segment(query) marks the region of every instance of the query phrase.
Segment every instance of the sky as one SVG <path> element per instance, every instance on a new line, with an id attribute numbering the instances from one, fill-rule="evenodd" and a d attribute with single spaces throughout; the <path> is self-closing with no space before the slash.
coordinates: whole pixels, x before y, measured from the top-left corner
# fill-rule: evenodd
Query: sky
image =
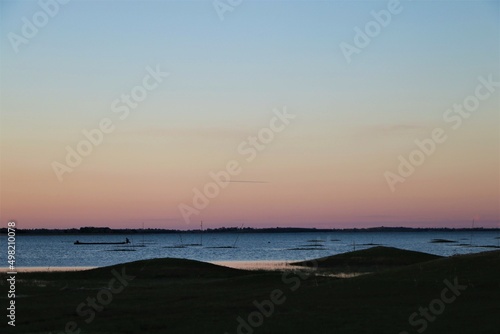
<path id="1" fill-rule="evenodd" d="M 0 218 L 2 226 L 15 219 L 19 228 L 70 228 L 84 226 L 106 226 L 118 228 L 155 228 L 196 229 L 202 219 L 205 226 L 356 228 L 383 226 L 429 227 L 470 227 L 473 219 L 476 227 L 500 227 L 500 93 L 500 6 L 498 1 L 218 1 L 26 1 L 0 0 L 0 97 L 1 165 Z M 231 176 L 230 184 L 224 176 L 215 184 L 211 173 Z M 83 132 L 94 134 L 93 144 Z"/>

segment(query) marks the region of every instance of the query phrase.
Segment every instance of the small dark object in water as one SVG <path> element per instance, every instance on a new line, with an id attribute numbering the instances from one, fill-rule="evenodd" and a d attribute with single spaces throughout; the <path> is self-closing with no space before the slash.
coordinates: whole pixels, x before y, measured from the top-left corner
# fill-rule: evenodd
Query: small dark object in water
<path id="1" fill-rule="evenodd" d="M 122 242 L 81 242 L 78 240 L 74 242 L 74 245 L 118 245 L 129 244 L 130 242 L 131 241 L 127 238 L 126 237 L 126 241 Z"/>
<path id="2" fill-rule="evenodd" d="M 456 241 L 444 239 L 433 239 L 429 242 L 432 243 L 456 243 Z"/>
<path id="3" fill-rule="evenodd" d="M 216 246 L 214 247 L 207 247 L 205 248 L 214 249 L 227 249 L 238 248 L 234 246 Z"/>

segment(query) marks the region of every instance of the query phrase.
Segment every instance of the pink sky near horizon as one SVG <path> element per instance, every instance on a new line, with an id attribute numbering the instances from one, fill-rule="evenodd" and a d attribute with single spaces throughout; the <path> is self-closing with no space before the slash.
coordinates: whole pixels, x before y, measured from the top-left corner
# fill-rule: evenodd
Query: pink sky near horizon
<path id="1" fill-rule="evenodd" d="M 151 164 L 140 169 L 133 161 L 125 165 L 129 153 L 116 152 L 111 145 L 99 147 L 90 160 L 59 183 L 50 169 L 13 161 L 1 172 L 10 177 L 2 179 L 2 220 L 16 219 L 22 228 L 69 228 L 85 226 L 100 226 L 138 228 L 144 223 L 149 228 L 195 229 L 201 219 L 207 228 L 244 225 L 248 227 L 300 227 L 341 228 L 387 226 L 426 227 L 470 227 L 474 217 L 477 227 L 498 227 L 498 190 L 494 168 L 483 168 L 482 173 L 473 178 L 467 178 L 469 166 L 463 165 L 461 169 L 450 169 L 443 175 L 452 159 L 444 148 L 441 158 L 431 159 L 404 183 L 398 185 L 395 193 L 391 192 L 383 176 L 385 169 L 395 164 L 389 153 L 385 164 L 377 157 L 361 156 L 348 161 L 343 158 L 327 160 L 319 164 L 306 161 L 294 161 L 293 152 L 284 153 L 272 145 L 252 163 L 241 164 L 243 172 L 233 180 L 264 180 L 270 183 L 231 183 L 198 214 L 191 216 L 191 224 L 185 223 L 178 207 L 182 203 L 192 206 L 194 188 L 202 189 L 205 184 L 212 181 L 208 174 L 219 161 L 222 170 L 227 162 L 217 157 L 211 166 L 199 165 L 193 170 L 183 170 L 170 166 L 169 158 L 158 162 L 156 155 L 149 156 L 138 147 L 132 149 L 134 156 L 147 156 Z M 483 153 L 471 150 L 471 155 L 485 160 Z M 309 152 L 303 155 L 312 159 L 318 154 Z M 15 154 L 3 151 L 3 157 Z"/>

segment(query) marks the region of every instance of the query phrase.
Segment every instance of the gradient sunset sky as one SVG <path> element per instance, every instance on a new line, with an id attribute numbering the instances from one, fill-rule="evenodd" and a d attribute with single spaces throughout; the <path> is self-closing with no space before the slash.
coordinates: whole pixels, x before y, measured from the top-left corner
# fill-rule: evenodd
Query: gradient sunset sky
<path id="1" fill-rule="evenodd" d="M 499 86 L 456 130 L 442 118 L 446 111 L 475 93 L 481 77 L 500 81 L 500 9 L 498 1 L 401 1 L 402 11 L 347 63 L 340 46 L 343 42 L 354 45 L 355 27 L 363 28 L 374 19 L 371 12 L 387 9 L 388 1 L 244 1 L 220 19 L 211 1 L 72 1 L 59 7 L 59 12 L 15 53 L 8 34 L 22 34 L 23 16 L 30 20 L 41 8 L 37 1 L 1 1 L 1 224 L 5 227 L 8 219 L 16 219 L 19 228 L 67 228 L 87 226 L 170 228 L 193 229 L 201 219 L 208 228 L 226 226 L 343 228 L 385 226 L 431 227 L 470 227 L 473 218 L 478 226 L 499 228 L 500 208 Z M 263 181 L 268 183 L 231 183 L 186 225 L 178 205 L 192 205 L 194 188 L 202 189 L 211 179 L 208 173 L 223 170 L 231 159 L 241 163 L 242 172 L 234 180 Z M 64 163 L 67 145 L 74 148 L 84 137 L 81 130 L 96 128 L 104 117 L 112 120 L 115 129 L 60 183 L 52 167 L 54 161 Z M 434 128 L 443 128 L 447 138 L 404 183 L 398 183 L 392 192 L 383 173 L 397 172 L 400 155 L 407 158 L 417 147 L 414 141 L 430 138 Z M 240 144 L 269 125 L 275 110 L 284 109 L 297 117 L 250 163 L 237 151 Z M 112 102 L 141 83 L 149 68 L 158 67 L 170 74 L 122 121 L 111 108 Z"/>

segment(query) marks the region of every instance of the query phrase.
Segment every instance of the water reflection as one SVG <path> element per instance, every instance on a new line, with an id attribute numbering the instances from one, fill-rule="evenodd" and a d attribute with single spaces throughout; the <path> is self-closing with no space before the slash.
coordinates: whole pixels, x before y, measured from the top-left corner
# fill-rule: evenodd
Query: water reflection
<path id="1" fill-rule="evenodd" d="M 268 271 L 300 271 L 314 273 L 314 275 L 319 276 L 341 278 L 351 278 L 367 274 L 369 273 L 345 272 L 333 272 L 325 268 L 317 269 L 309 267 L 299 266 L 290 264 L 298 261 L 214 261 L 210 263 L 231 268 L 252 271 L 261 271 L 259 270 Z"/>

